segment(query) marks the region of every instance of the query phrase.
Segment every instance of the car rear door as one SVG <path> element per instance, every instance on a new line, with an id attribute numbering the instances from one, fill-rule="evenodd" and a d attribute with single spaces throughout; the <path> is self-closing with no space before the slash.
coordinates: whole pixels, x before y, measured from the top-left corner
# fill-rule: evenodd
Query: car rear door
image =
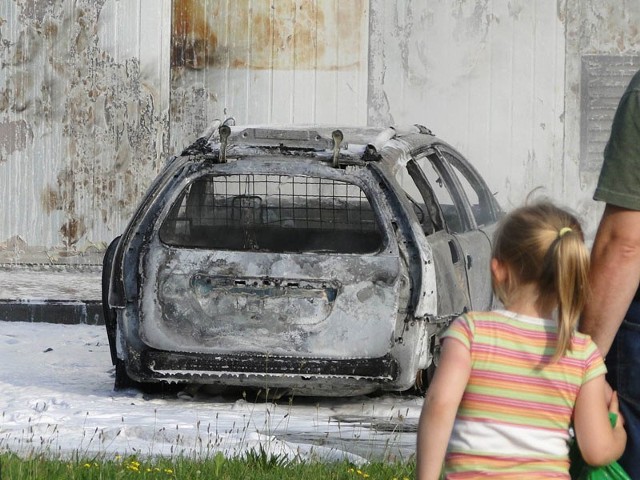
<path id="1" fill-rule="evenodd" d="M 444 144 L 434 144 L 430 148 L 417 151 L 406 165 L 406 177 L 402 183 L 415 209 L 434 254 L 438 276 L 438 299 L 441 303 L 439 314 L 458 314 L 467 309 L 486 309 L 492 306 L 493 296 L 490 278 L 491 241 L 499 214 L 499 209 L 485 183 L 476 171 L 458 152 Z"/>
<path id="2" fill-rule="evenodd" d="M 460 200 L 459 215 L 467 219 L 458 223 L 465 228 L 456 235 L 459 240 L 464 255 L 472 308 L 478 310 L 490 308 L 493 300 L 493 294 L 489 276 L 492 241 L 500 214 L 500 210 L 492 194 L 484 181 L 470 163 L 456 151 L 446 145 L 436 145 L 435 150 L 441 169 L 448 172 L 447 178 L 451 189 L 455 189 L 456 195 Z"/>
<path id="3" fill-rule="evenodd" d="M 246 161 L 210 166 L 210 172 L 188 182 L 159 221 L 162 225 L 143 260 L 147 287 L 142 295 L 141 336 L 148 345 L 158 349 L 208 352 L 267 352 L 271 354 L 333 358 L 363 358 L 384 357 L 392 346 L 403 279 L 399 251 L 391 226 L 391 214 L 381 195 L 371 194 L 378 184 L 365 169 L 349 172 L 327 166 L 285 160 Z"/>
<path id="4" fill-rule="evenodd" d="M 415 212 L 426 236 L 426 240 L 432 251 L 436 275 L 436 289 L 438 305 L 436 315 L 443 318 L 453 317 L 461 314 L 469 309 L 471 304 L 468 292 L 468 284 L 462 247 L 458 238 L 448 226 L 451 211 L 456 211 L 454 200 L 450 198 L 444 184 L 438 180 L 440 176 L 434 169 L 426 153 L 418 152 L 398 172 L 398 180 L 414 207 Z"/>

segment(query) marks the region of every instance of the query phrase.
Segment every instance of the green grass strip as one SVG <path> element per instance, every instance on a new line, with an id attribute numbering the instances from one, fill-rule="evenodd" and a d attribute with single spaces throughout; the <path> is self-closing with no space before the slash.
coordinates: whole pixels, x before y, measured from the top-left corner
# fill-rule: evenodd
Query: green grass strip
<path id="1" fill-rule="evenodd" d="M 243 459 L 236 458 L 228 459 L 219 453 L 209 459 L 198 461 L 186 458 L 170 458 L 140 459 L 134 456 L 123 458 L 119 457 L 109 460 L 68 459 L 62 460 L 51 459 L 43 455 L 23 458 L 11 453 L 0 454 L 0 479 L 21 480 L 81 480 L 128 479 L 171 480 L 184 479 L 195 480 L 199 479 L 228 480 L 286 480 L 313 479 L 346 480 L 366 479 L 407 480 L 415 478 L 415 462 L 397 463 L 369 463 L 363 466 L 357 466 L 345 461 L 331 463 L 315 461 L 311 462 L 290 461 L 284 457 L 275 456 L 260 452 L 251 452 Z"/>

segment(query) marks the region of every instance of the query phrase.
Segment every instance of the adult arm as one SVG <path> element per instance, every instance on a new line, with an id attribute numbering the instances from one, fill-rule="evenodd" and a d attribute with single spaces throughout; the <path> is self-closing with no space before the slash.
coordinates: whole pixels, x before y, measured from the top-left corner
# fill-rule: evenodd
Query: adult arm
<path id="1" fill-rule="evenodd" d="M 577 440 L 583 458 L 588 465 L 599 466 L 606 465 L 618 459 L 624 451 L 627 437 L 623 425 L 623 420 L 619 413 L 617 395 L 614 391 L 608 410 L 605 392 L 605 380 L 603 374 L 583 384 L 577 397 L 574 412 L 574 426 Z M 617 424 L 612 429 L 608 416 L 608 411 L 618 414 Z"/>
<path id="2" fill-rule="evenodd" d="M 591 267 L 590 274 L 591 292 L 580 323 L 580 330 L 590 335 L 597 345 L 603 356 L 607 354 L 615 336 L 640 282 L 640 211 L 631 210 L 607 204 L 597 232 L 591 254 Z"/>
<path id="3" fill-rule="evenodd" d="M 435 480 L 439 479 L 449 440 L 453 427 L 457 410 L 461 400 L 471 372 L 471 357 L 468 348 L 456 339 L 446 338 L 443 343 L 440 360 L 434 376 L 426 394 L 419 422 L 417 440 L 417 480 Z"/>

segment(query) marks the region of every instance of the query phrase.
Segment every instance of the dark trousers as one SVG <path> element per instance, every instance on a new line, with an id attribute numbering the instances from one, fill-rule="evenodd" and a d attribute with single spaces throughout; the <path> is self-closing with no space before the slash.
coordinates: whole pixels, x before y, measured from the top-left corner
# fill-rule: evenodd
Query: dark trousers
<path id="1" fill-rule="evenodd" d="M 627 314 L 617 334 L 613 344 L 606 358 L 606 364 L 608 369 L 607 380 L 618 393 L 620 402 L 620 409 L 625 421 L 625 429 L 628 437 L 626 449 L 619 462 L 627 472 L 631 478 L 640 480 L 640 301 L 633 301 Z"/>

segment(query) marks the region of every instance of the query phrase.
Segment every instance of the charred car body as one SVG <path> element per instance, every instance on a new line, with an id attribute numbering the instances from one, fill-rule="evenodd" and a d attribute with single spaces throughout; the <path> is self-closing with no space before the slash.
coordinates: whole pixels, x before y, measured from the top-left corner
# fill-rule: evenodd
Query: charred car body
<path id="1" fill-rule="evenodd" d="M 401 128 L 239 127 L 218 125 L 179 155 L 171 158 L 152 185 L 123 234 L 111 243 L 104 258 L 103 297 L 107 330 L 116 373 L 115 388 L 159 382 L 209 384 L 277 389 L 297 394 L 346 396 L 378 391 L 398 391 L 410 388 L 433 363 L 439 334 L 454 317 L 470 309 L 486 309 L 492 305 L 489 265 L 492 233 L 501 210 L 479 174 L 460 154 L 421 125 Z"/>

